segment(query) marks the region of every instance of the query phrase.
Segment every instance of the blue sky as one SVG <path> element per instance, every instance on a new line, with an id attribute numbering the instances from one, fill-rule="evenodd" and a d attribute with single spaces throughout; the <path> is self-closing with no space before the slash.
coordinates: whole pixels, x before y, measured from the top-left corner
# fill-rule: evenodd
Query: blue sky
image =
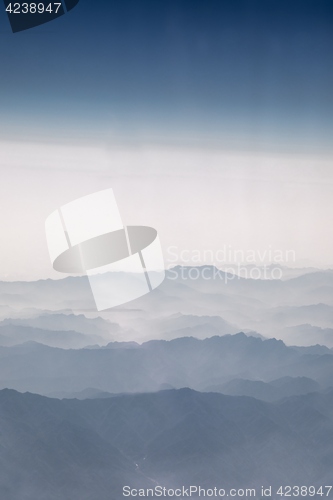
<path id="1" fill-rule="evenodd" d="M 0 263 L 0 279 L 32 279 L 63 276 L 52 271 L 45 241 L 44 224 L 46 217 L 57 208 L 81 196 L 112 186 L 125 224 L 150 225 L 158 230 L 166 256 L 169 246 L 188 251 L 219 250 L 225 246 L 262 253 L 269 249 L 295 252 L 297 265 L 333 266 L 333 242 L 331 228 L 333 205 L 332 136 L 333 128 L 333 2 L 328 0 L 215 0 L 82 0 L 73 10 L 55 21 L 27 31 L 12 34 L 4 10 L 0 11 L 0 195 L 2 205 Z"/>
<path id="2" fill-rule="evenodd" d="M 44 26 L 16 34 L 10 32 L 8 20 L 1 13 L 0 28 L 1 93 L 0 106 L 2 111 L 1 130 L 8 135 L 26 134 L 27 121 L 31 132 L 51 135 L 105 137 L 113 140 L 178 141 L 200 141 L 220 144 L 242 149 L 251 146 L 257 148 L 329 148 L 333 119 L 333 56 L 333 2 L 326 0 L 171 0 L 167 2 L 146 0 L 81 0 L 78 6 L 65 16 Z"/>

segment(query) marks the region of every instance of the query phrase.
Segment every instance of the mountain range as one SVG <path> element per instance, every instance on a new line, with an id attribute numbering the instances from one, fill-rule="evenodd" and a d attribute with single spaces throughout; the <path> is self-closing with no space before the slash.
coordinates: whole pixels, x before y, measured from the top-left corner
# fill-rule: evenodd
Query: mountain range
<path id="1" fill-rule="evenodd" d="M 13 343 L 32 340 L 53 346 L 77 348 L 92 344 L 104 345 L 111 341 L 135 341 L 140 343 L 155 339 L 172 339 L 185 336 L 194 336 L 201 339 L 208 337 L 243 332 L 254 332 L 264 337 L 281 339 L 288 345 L 306 345 L 323 344 L 333 348 L 332 332 L 333 328 L 333 270 L 307 272 L 282 280 L 247 279 L 226 273 L 211 266 L 185 268 L 178 266 L 167 271 L 165 280 L 161 286 L 149 294 L 122 306 L 98 313 L 93 300 L 87 277 L 69 277 L 59 280 L 43 280 L 35 282 L 0 282 L 0 300 L 2 304 L 0 311 L 0 345 L 10 345 L 4 337 L 13 336 Z M 75 339 L 66 343 L 58 342 L 46 332 L 44 340 L 40 331 L 17 332 L 17 342 L 14 333 L 7 334 L 3 326 L 11 325 L 57 331 L 63 330 L 76 332 Z M 78 338 L 79 333 L 87 335 L 92 338 Z M 205 279 L 207 272 L 211 279 Z"/>
<path id="2" fill-rule="evenodd" d="M 261 486 L 273 486 L 275 492 L 280 485 L 329 485 L 332 477 L 333 438 L 333 390 L 321 395 L 317 393 L 288 398 L 278 403 L 265 403 L 252 398 L 229 396 L 213 393 L 199 393 L 189 389 L 163 391 L 151 394 L 123 395 L 103 399 L 69 400 L 51 399 L 27 393 L 21 394 L 11 390 L 0 391 L 0 420 L 1 424 L 0 445 L 0 480 L 2 493 L 7 500 L 116 500 L 122 497 L 122 489 L 126 484 L 133 488 L 152 488 L 157 485 L 173 488 L 194 485 L 210 488 L 256 488 L 258 499 Z"/>
<path id="3" fill-rule="evenodd" d="M 302 348 L 286 346 L 282 341 L 274 339 L 263 339 L 239 333 L 234 335 L 216 336 L 201 341 L 190 336 L 169 341 L 161 340 L 150 341 L 140 344 L 133 342 L 125 343 L 113 342 L 103 347 L 95 346 L 83 349 L 66 349 L 54 348 L 33 342 L 26 343 L 11 347 L 0 347 L 0 388 L 10 388 L 24 392 L 27 391 L 45 395 L 53 393 L 76 393 L 90 387 L 102 392 L 119 393 L 149 392 L 157 391 L 166 387 L 178 389 L 184 387 L 202 391 L 214 389 L 220 391 L 228 383 L 235 379 L 241 379 L 269 383 L 283 377 L 307 377 L 317 383 L 320 389 L 327 389 L 333 385 L 333 351 L 324 347 Z"/>
<path id="4" fill-rule="evenodd" d="M 86 277 L 70 277 L 56 281 L 0 283 L 0 489 L 3 500 L 120 500 L 123 486 L 152 489 L 156 486 L 176 488 L 193 484 L 208 488 L 255 488 L 258 500 L 262 495 L 260 487 L 273 486 L 273 500 L 282 500 L 275 490 L 282 485 L 330 485 L 333 460 L 333 271 L 285 272 L 282 280 L 253 280 L 228 275 L 210 266 L 192 268 L 176 268 L 169 270 L 163 285 L 146 296 L 114 309 L 97 313 Z M 204 272 L 217 273 L 217 279 L 204 279 Z"/>

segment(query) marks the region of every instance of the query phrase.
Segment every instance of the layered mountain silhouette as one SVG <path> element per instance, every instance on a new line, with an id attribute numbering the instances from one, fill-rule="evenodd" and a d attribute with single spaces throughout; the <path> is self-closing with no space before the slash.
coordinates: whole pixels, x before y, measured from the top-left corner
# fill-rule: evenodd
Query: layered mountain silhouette
<path id="1" fill-rule="evenodd" d="M 333 351 L 326 348 L 315 349 L 307 348 L 301 349 L 287 346 L 281 341 L 270 339 L 264 340 L 239 333 L 239 334 L 213 337 L 203 340 L 188 337 L 167 341 L 159 340 L 146 342 L 141 345 L 136 343 L 110 343 L 106 346 L 82 349 L 65 349 L 53 348 L 33 342 L 10 347 L 0 347 L 0 387 L 32 392 L 47 395 L 51 393 L 76 393 L 88 388 L 94 388 L 101 392 L 119 393 L 128 392 L 146 392 L 157 391 L 166 387 L 180 388 L 187 387 L 197 390 L 216 390 L 222 392 L 228 389 L 227 384 L 235 379 L 249 380 L 248 385 L 256 381 L 268 383 L 283 377 L 306 377 L 315 381 L 320 389 L 326 389 L 332 385 L 333 377 Z M 281 396 L 305 392 L 301 388 L 295 392 L 287 393 L 283 392 Z M 314 390 L 318 386 L 310 384 L 309 391 Z M 256 395 L 250 391 L 241 394 Z M 278 393 L 276 386 L 271 392 Z"/>
<path id="2" fill-rule="evenodd" d="M 20 344 L 25 342 L 32 341 L 53 347 L 68 348 L 82 348 L 92 344 L 105 345 L 120 332 L 120 326 L 100 318 L 88 318 L 83 315 L 65 314 L 61 313 L 57 314 L 47 313 L 44 312 L 27 318 L 10 318 L 0 321 L 0 345 L 5 346 L 11 346 Z"/>
<path id="3" fill-rule="evenodd" d="M 229 395 L 249 396 L 266 401 L 277 401 L 286 397 L 296 395 L 307 394 L 313 392 L 320 391 L 321 387 L 319 383 L 307 377 L 294 377 L 286 376 L 270 382 L 266 382 L 255 380 L 235 379 L 225 384 L 219 385 L 214 385 L 206 388 L 206 391 L 213 392 L 218 392 Z"/>
<path id="4" fill-rule="evenodd" d="M 117 500 L 122 497 L 122 487 L 149 488 L 159 485 L 172 488 L 195 484 L 208 488 L 256 488 L 259 499 L 261 485 L 330 485 L 333 453 L 333 343 L 331 335 L 333 328 L 333 272 L 309 270 L 303 274 L 286 272 L 283 280 L 248 280 L 222 274 L 216 280 L 188 279 L 182 267 L 168 271 L 164 284 L 145 297 L 102 313 L 97 313 L 86 277 L 30 282 L 0 282 L 0 491 L 5 500 Z"/>
<path id="5" fill-rule="evenodd" d="M 271 280 L 247 279 L 229 275 L 210 266 L 206 266 L 199 268 L 185 268 L 177 267 L 168 271 L 166 279 L 162 285 L 147 296 L 143 297 L 117 308 L 98 314 L 93 300 L 87 277 L 70 277 L 56 281 L 48 280 L 33 282 L 0 282 L 0 299 L 3 306 L 0 310 L 0 319 L 19 319 L 36 317 L 38 311 L 43 320 L 22 322 L 20 326 L 31 326 L 57 331 L 63 327 L 55 326 L 60 323 L 54 317 L 54 326 L 44 326 L 47 322 L 44 316 L 56 313 L 82 315 L 88 319 L 101 318 L 119 326 L 117 334 L 113 330 L 108 340 L 145 342 L 151 339 L 172 339 L 185 336 L 192 336 L 203 339 L 212 336 L 230 334 L 240 332 L 256 332 L 264 337 L 281 339 L 287 344 L 308 345 L 323 344 L 333 348 L 333 274 L 332 270 L 311 272 L 284 280 Z M 216 278 L 208 280 L 203 278 L 202 273 L 207 269 L 213 277 L 216 272 Z M 73 326 L 65 329 L 83 333 L 73 322 Z M 191 270 L 195 270 L 197 279 L 190 279 Z M 97 334 L 92 324 L 90 334 Z M 32 337 L 25 340 L 38 340 Z"/>
<path id="6" fill-rule="evenodd" d="M 170 488 L 184 485 L 199 484 L 208 488 L 214 486 L 229 488 L 255 487 L 259 489 L 261 485 L 310 484 L 314 485 L 329 484 L 331 479 L 333 448 L 333 392 L 294 397 L 273 404 L 246 397 L 234 397 L 211 393 L 205 394 L 186 389 L 149 394 L 125 395 L 105 399 L 83 400 L 60 400 L 6 390 L 0 392 L 0 419 L 1 423 L 0 448 L 0 485 L 6 499 L 49 500 L 114 500 L 122 498 L 122 486 L 141 487 L 166 486 Z"/>

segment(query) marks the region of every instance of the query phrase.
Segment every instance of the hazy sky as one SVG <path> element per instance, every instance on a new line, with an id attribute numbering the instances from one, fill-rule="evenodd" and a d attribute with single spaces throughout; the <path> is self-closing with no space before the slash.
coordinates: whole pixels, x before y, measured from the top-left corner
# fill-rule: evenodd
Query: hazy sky
<path id="1" fill-rule="evenodd" d="M 298 262 L 325 266 L 333 263 L 333 239 L 331 235 L 333 200 L 332 138 L 333 124 L 333 3 L 329 0 L 276 1 L 272 0 L 225 0 L 113 1 L 81 0 L 78 6 L 62 18 L 41 27 L 12 35 L 4 12 L 0 11 L 0 193 L 2 205 L 0 279 L 29 279 L 52 276 L 44 236 L 44 220 L 55 208 L 79 196 L 104 188 L 113 187 L 125 223 L 152 225 L 158 229 L 165 251 L 171 246 L 181 249 L 218 249 L 226 245 L 238 248 L 261 250 L 268 248 L 294 249 Z"/>

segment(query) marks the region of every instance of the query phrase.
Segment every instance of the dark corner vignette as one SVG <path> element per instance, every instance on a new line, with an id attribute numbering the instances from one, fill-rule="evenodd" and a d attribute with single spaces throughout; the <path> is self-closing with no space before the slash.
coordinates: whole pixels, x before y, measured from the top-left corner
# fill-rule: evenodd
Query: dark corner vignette
<path id="1" fill-rule="evenodd" d="M 51 21 L 58 18 L 78 5 L 80 0 L 72 0 L 52 1 L 48 0 L 36 1 L 32 1 L 12 2 L 8 0 L 4 0 L 4 5 L 13 33 L 15 33 L 33 28 Z"/>

